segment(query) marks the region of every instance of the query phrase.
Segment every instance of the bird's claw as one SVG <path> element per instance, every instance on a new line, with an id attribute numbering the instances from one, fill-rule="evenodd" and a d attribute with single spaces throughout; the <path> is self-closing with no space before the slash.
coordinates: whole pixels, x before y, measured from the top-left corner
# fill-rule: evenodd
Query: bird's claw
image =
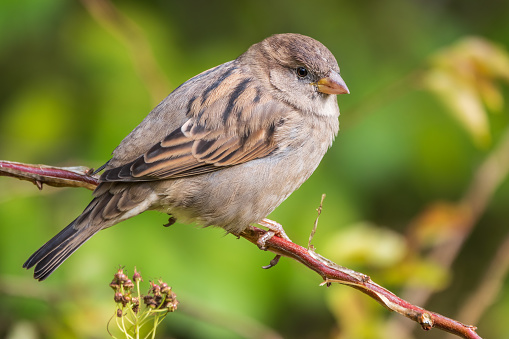
<path id="1" fill-rule="evenodd" d="M 174 216 L 170 216 L 168 220 L 168 223 L 167 224 L 163 224 L 164 227 L 168 227 L 174 224 L 177 220 Z"/>
<path id="2" fill-rule="evenodd" d="M 280 256 L 279 254 L 275 256 L 269 263 L 269 265 L 263 266 L 261 267 L 264 269 L 268 269 L 275 266 L 279 261 L 280 257 L 281 259 L 281 254 Z"/>
<path id="3" fill-rule="evenodd" d="M 269 229 L 269 230 L 257 240 L 258 247 L 262 250 L 267 250 L 266 242 L 272 238 L 275 235 L 286 240 L 291 242 L 291 239 L 287 235 L 284 230 L 281 224 L 278 223 L 269 219 L 263 218 L 258 224 Z M 279 261 L 282 255 L 277 255 L 270 261 L 269 265 L 264 266 L 261 268 L 268 269 L 275 266 Z"/>

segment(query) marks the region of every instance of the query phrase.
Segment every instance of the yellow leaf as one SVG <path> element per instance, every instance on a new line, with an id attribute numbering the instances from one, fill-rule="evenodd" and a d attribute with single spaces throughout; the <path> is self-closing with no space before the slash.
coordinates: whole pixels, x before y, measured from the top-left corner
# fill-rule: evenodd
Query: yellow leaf
<path id="1" fill-rule="evenodd" d="M 460 124 L 469 134 L 478 147 L 487 147 L 491 141 L 487 109 L 493 112 L 503 111 L 504 101 L 502 93 L 498 87 L 497 82 L 499 80 L 509 83 L 509 54 L 502 48 L 485 39 L 477 37 L 468 37 L 449 47 L 440 51 L 430 58 L 430 67 L 423 77 L 423 82 L 426 88 L 436 94 Z"/>

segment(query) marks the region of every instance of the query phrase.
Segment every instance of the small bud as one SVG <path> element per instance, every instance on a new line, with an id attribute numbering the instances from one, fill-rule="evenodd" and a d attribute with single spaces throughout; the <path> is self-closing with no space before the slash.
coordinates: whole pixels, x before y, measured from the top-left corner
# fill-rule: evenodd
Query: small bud
<path id="1" fill-rule="evenodd" d="M 154 283 L 155 282 L 150 282 L 151 286 L 150 291 L 149 289 L 149 293 L 153 293 L 155 295 L 160 294 L 160 286 Z"/>
<path id="2" fill-rule="evenodd" d="M 129 280 L 127 276 L 128 275 L 122 274 L 121 273 L 118 277 L 118 279 L 120 283 L 121 284 L 125 283 L 128 279 Z"/>
<path id="3" fill-rule="evenodd" d="M 123 316 L 123 313 L 121 309 L 117 309 L 117 317 L 119 317 L 119 318 Z"/>
<path id="4" fill-rule="evenodd" d="M 118 284 L 116 279 L 115 279 L 108 285 L 115 291 L 117 291 L 120 287 L 120 285 Z"/>
<path id="5" fill-rule="evenodd" d="M 134 286 L 133 282 L 129 279 L 126 279 L 128 280 L 124 283 L 124 287 L 127 289 L 133 289 L 134 287 Z"/>
<path id="6" fill-rule="evenodd" d="M 136 270 L 136 269 L 135 267 L 134 272 L 133 279 L 132 279 L 134 282 L 143 281 L 141 274 Z"/>
<path id="7" fill-rule="evenodd" d="M 119 292 L 118 292 L 116 293 L 115 293 L 114 297 L 114 301 L 117 303 L 119 303 L 123 301 L 123 294 Z"/>
<path id="8" fill-rule="evenodd" d="M 167 297 L 165 302 L 163 308 L 167 308 L 169 312 L 173 312 L 176 310 L 179 303 L 179 302 L 176 298 L 176 294 L 172 292 L 167 296 Z"/>
<path id="9" fill-rule="evenodd" d="M 167 285 L 169 284 L 163 282 L 160 286 L 161 290 L 162 295 L 163 294 L 167 294 L 166 295 L 170 293 L 171 293 L 171 287 Z"/>
<path id="10" fill-rule="evenodd" d="M 163 300 L 163 296 L 160 294 L 159 294 L 154 297 L 154 301 L 157 306 L 161 305 L 161 304 Z"/>
<path id="11" fill-rule="evenodd" d="M 124 268 L 119 268 L 117 272 L 114 277 L 116 278 L 119 284 L 121 284 L 125 283 L 128 279 L 128 277 L 124 274 L 123 269 Z"/>
<path id="12" fill-rule="evenodd" d="M 145 305 L 146 305 L 151 308 L 155 308 L 157 305 L 155 301 L 154 302 L 154 297 L 149 295 L 147 295 L 143 297 Z"/>

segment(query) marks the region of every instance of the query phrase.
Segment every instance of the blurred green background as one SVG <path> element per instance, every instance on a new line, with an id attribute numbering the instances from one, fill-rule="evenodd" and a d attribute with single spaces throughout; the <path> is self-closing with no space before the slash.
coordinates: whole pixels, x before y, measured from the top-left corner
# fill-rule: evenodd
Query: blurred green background
<path id="1" fill-rule="evenodd" d="M 306 245 L 322 192 L 327 194 L 314 242 L 318 252 L 340 264 L 369 274 L 372 279 L 418 305 L 479 327 L 480 335 L 489 338 L 507 338 L 506 320 L 509 316 L 509 280 L 507 274 L 509 183 L 507 179 L 509 114 L 503 100 L 509 95 L 509 2 L 500 0 L 405 1 L 401 0 L 369 1 L 133 1 L 3 0 L 0 4 L 0 159 L 60 166 L 82 165 L 97 168 L 109 159 L 110 152 L 173 88 L 201 71 L 237 57 L 251 45 L 274 33 L 293 32 L 308 35 L 324 43 L 336 56 L 351 94 L 339 96 L 341 132 L 315 174 L 270 216 L 282 224 L 294 242 Z M 30 183 L 2 177 L 0 181 L 0 338 L 107 338 L 106 323 L 116 309 L 109 283 L 118 266 L 123 264 L 131 275 L 135 265 L 147 280 L 162 278 L 172 286 L 181 303 L 177 312 L 168 316 L 159 332 L 161 338 L 442 338 L 448 335 L 435 329 L 425 333 L 411 320 L 392 314 L 360 292 L 345 286 L 318 287 L 321 277 L 287 258 L 270 270 L 260 269 L 274 256 L 217 229 L 177 224 L 164 229 L 168 217 L 151 211 L 94 236 L 45 282 L 37 282 L 20 266 L 33 252 L 80 213 L 92 196 L 88 190 L 45 188 L 40 192 Z M 494 154 L 499 161 L 486 162 Z"/>

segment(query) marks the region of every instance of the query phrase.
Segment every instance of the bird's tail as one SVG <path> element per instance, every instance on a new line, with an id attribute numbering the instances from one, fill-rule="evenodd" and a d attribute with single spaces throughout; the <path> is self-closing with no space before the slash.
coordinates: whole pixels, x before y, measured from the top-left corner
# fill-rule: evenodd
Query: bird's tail
<path id="1" fill-rule="evenodd" d="M 103 228 L 86 227 L 83 223 L 89 221 L 88 215 L 93 208 L 97 203 L 97 197 L 89 204 L 83 213 L 33 254 L 30 257 L 23 265 L 24 268 L 29 269 L 35 266 L 34 274 L 34 278 L 40 281 L 45 279 L 56 269 L 73 253 L 92 236 Z"/>
<path id="2" fill-rule="evenodd" d="M 24 263 L 23 267 L 29 269 L 35 265 L 34 278 L 40 281 L 44 280 L 68 258 L 74 252 L 98 231 L 114 225 L 121 221 L 134 216 L 148 209 L 157 196 L 153 193 L 150 185 L 145 183 L 133 185 L 110 183 L 101 183 L 94 192 L 95 197 L 85 209 L 82 214 L 38 250 Z"/>

